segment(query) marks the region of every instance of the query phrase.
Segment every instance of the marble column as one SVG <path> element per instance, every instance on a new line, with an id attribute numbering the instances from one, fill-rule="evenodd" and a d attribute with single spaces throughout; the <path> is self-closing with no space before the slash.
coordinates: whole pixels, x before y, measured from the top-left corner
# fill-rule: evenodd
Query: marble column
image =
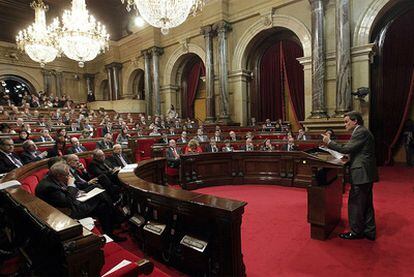
<path id="1" fill-rule="evenodd" d="M 110 65 L 106 65 L 105 67 L 107 71 L 108 83 L 108 96 L 103 96 L 105 100 L 109 100 L 110 101 L 114 100 L 113 98 L 114 94 L 113 89 L 113 80 L 112 67 Z"/>
<path id="2" fill-rule="evenodd" d="M 122 64 L 120 63 L 113 63 L 111 64 L 112 68 L 113 84 L 113 93 L 114 95 L 113 100 L 119 100 L 121 97 L 121 89 L 120 82 L 121 78 L 120 77 L 122 68 Z"/>
<path id="3" fill-rule="evenodd" d="M 41 72 L 42 72 L 43 80 L 43 90 L 45 94 L 46 95 L 50 95 L 50 77 L 51 75 L 49 71 L 45 69 L 42 69 Z"/>
<path id="4" fill-rule="evenodd" d="M 153 86 L 153 90 L 154 110 L 154 114 L 159 116 L 160 114 L 161 116 L 161 105 L 160 88 L 159 67 L 159 56 L 163 54 L 163 49 L 158 47 L 154 47 L 151 49 L 152 59 L 152 66 Z"/>
<path id="5" fill-rule="evenodd" d="M 62 91 L 62 87 L 63 73 L 61 72 L 56 71 L 55 73 L 56 89 L 56 95 L 60 97 L 62 97 L 63 93 Z"/>
<path id="6" fill-rule="evenodd" d="M 153 114 L 152 107 L 152 93 L 151 72 L 151 55 L 150 51 L 146 50 L 145 49 L 142 53 L 144 57 L 144 88 L 145 92 L 146 110 L 146 115 L 151 115 Z"/>
<path id="7" fill-rule="evenodd" d="M 350 50 L 351 46 L 350 21 L 350 5 L 349 0 L 336 0 L 336 104 L 335 117 L 342 117 L 347 112 L 351 110 L 352 101 L 351 90 L 351 55 Z"/>
<path id="8" fill-rule="evenodd" d="M 214 70 L 213 47 L 213 41 L 214 31 L 212 25 L 208 25 L 201 28 L 201 32 L 204 36 L 206 57 L 205 56 L 206 79 L 206 114 L 205 123 L 211 123 L 215 122 L 215 110 L 214 87 Z"/>
<path id="9" fill-rule="evenodd" d="M 87 93 L 91 92 L 90 91 L 95 95 L 94 86 L 95 88 L 95 75 L 93 74 L 84 74 L 84 79 L 85 77 L 86 83 Z"/>
<path id="10" fill-rule="evenodd" d="M 309 0 L 311 5 L 312 35 L 312 105 L 311 118 L 326 118 L 327 116 L 326 110 L 325 93 L 324 83 L 325 79 L 325 56 L 324 33 L 324 9 L 323 5 L 324 0 Z"/>
<path id="11" fill-rule="evenodd" d="M 214 24 L 214 28 L 218 34 L 219 64 L 220 77 L 219 81 L 220 85 L 220 94 L 221 98 L 220 113 L 219 121 L 226 124 L 231 122 L 230 115 L 229 95 L 228 86 L 228 73 L 227 60 L 228 56 L 227 43 L 227 33 L 231 30 L 231 26 L 228 22 L 223 20 Z"/>

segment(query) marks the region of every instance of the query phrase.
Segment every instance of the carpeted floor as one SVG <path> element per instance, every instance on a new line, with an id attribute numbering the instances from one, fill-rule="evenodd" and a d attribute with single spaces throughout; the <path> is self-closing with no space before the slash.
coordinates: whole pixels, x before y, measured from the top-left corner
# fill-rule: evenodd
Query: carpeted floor
<path id="1" fill-rule="evenodd" d="M 340 226 L 335 230 L 335 234 L 327 241 L 318 241 L 310 239 L 309 226 L 306 220 L 306 191 L 302 189 L 260 185 L 211 187 L 198 190 L 198 192 L 224 197 L 241 200 L 248 202 L 243 218 L 242 231 L 242 248 L 248 276 L 414 276 L 414 195 L 414 169 L 399 167 L 385 167 L 380 169 L 380 182 L 374 186 L 374 202 L 377 222 L 378 236 L 375 242 L 365 240 L 347 241 L 337 238 L 336 234 L 345 230 L 347 225 L 347 192 L 344 196 L 344 203 L 342 215 L 343 220 Z"/>

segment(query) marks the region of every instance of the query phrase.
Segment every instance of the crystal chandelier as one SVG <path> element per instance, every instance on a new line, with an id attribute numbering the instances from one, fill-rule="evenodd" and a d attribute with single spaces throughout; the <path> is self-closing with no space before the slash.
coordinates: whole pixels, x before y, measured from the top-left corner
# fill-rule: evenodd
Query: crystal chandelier
<path id="1" fill-rule="evenodd" d="M 26 52 L 31 59 L 39 63 L 41 67 L 44 67 L 46 63 L 52 62 L 59 55 L 58 36 L 59 22 L 56 18 L 51 25 L 47 26 L 46 23 L 46 11 L 48 11 L 48 6 L 44 4 L 42 0 L 38 0 L 38 2 L 32 2 L 30 6 L 35 10 L 35 22 L 26 29 L 19 32 L 16 38 L 16 42 L 19 49 Z"/>
<path id="2" fill-rule="evenodd" d="M 62 27 L 60 41 L 59 43 L 62 51 L 70 59 L 78 61 L 79 67 L 83 67 L 85 62 L 92 60 L 101 52 L 104 52 L 109 46 L 109 36 L 106 30 L 106 27 L 96 20 L 93 16 L 89 15 L 86 5 L 85 0 L 73 0 L 71 10 L 65 10 L 62 19 Z"/>
<path id="3" fill-rule="evenodd" d="M 170 28 L 173 28 L 183 23 L 191 12 L 194 16 L 197 11 L 201 10 L 205 3 L 205 0 L 121 0 L 122 4 L 123 3 L 127 2 L 127 10 L 130 11 L 134 4 L 143 18 L 147 22 L 154 27 L 161 28 L 161 31 L 164 35 L 168 33 Z"/>

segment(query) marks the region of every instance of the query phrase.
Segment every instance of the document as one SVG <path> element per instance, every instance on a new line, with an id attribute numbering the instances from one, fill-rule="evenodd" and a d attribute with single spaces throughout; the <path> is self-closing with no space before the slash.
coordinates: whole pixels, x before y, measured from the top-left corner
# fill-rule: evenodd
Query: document
<path id="1" fill-rule="evenodd" d="M 119 171 L 121 173 L 133 172 L 137 166 L 137 163 L 133 163 L 135 164 L 128 164 Z"/>
<path id="2" fill-rule="evenodd" d="M 94 226 L 94 219 L 90 217 L 88 217 L 86 218 L 80 219 L 78 220 L 81 225 L 85 228 L 90 231 L 94 228 L 95 224 Z"/>
<path id="3" fill-rule="evenodd" d="M 13 181 L 3 182 L 5 183 L 0 183 L 0 190 L 2 190 L 12 187 L 17 187 L 21 185 L 21 183 L 20 182 L 16 180 L 11 180 Z"/>
<path id="4" fill-rule="evenodd" d="M 320 146 L 319 149 L 323 150 L 329 153 L 334 157 L 337 159 L 341 159 L 345 156 L 344 155 L 338 152 L 333 150 L 326 147 Z"/>
<path id="5" fill-rule="evenodd" d="M 122 261 L 106 273 L 100 277 L 104 277 L 111 274 L 116 271 L 132 263 L 130 262 L 132 261 L 126 260 L 122 260 Z"/>
<path id="6" fill-rule="evenodd" d="M 96 188 L 94 188 L 94 189 L 77 197 L 77 200 L 81 202 L 84 202 L 88 200 L 105 191 L 104 189 Z"/>

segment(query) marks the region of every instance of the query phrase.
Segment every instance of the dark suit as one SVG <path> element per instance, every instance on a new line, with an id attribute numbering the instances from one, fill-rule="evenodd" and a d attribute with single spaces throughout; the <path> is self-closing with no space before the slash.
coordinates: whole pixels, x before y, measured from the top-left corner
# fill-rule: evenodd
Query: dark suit
<path id="1" fill-rule="evenodd" d="M 218 146 L 215 146 L 215 147 L 214 151 L 213 150 L 213 146 L 210 144 L 208 144 L 205 149 L 206 149 L 206 152 L 215 152 L 219 152 L 220 151 Z"/>
<path id="2" fill-rule="evenodd" d="M 281 146 L 281 150 L 284 151 L 296 151 L 297 149 L 298 148 L 294 145 L 291 145 L 289 148 L 289 144 L 285 143 L 287 144 L 284 144 Z"/>
<path id="3" fill-rule="evenodd" d="M 80 190 L 74 187 L 61 184 L 56 180 L 48 175 L 40 181 L 36 188 L 35 192 L 36 196 L 53 206 L 57 208 L 70 209 L 70 216 L 76 219 L 79 219 L 91 216 L 97 216 L 102 225 L 102 227 L 105 232 L 111 233 L 113 229 L 113 222 L 115 213 L 110 202 L 106 200 L 104 192 L 84 202 L 77 201 L 76 197 Z"/>
<path id="4" fill-rule="evenodd" d="M 38 151 L 34 151 L 36 152 L 31 153 L 27 151 L 25 151 L 20 154 L 20 158 L 23 163 L 23 164 L 27 164 L 31 162 L 38 161 L 42 159 L 39 155 L 40 154 L 42 154 Z"/>
<path id="5" fill-rule="evenodd" d="M 180 159 L 176 159 L 174 153 L 173 154 L 173 150 L 170 146 L 166 151 L 166 154 L 167 166 L 173 168 L 178 168 L 180 164 Z M 180 148 L 176 148 L 176 151 L 178 155 L 182 154 L 182 152 Z"/>
<path id="6" fill-rule="evenodd" d="M 33 141 L 38 142 L 53 142 L 53 141 L 52 139 L 41 136 Z"/>
<path id="7" fill-rule="evenodd" d="M 67 149 L 67 154 L 72 154 L 86 152 L 87 150 L 84 146 L 80 145 L 79 147 L 75 147 L 73 146 Z"/>
<path id="8" fill-rule="evenodd" d="M 102 136 L 105 136 L 105 134 L 110 133 L 114 132 L 113 131 L 113 130 L 112 126 L 111 128 L 108 128 L 106 125 L 104 128 L 103 126 L 102 132 Z"/>
<path id="9" fill-rule="evenodd" d="M 119 198 L 122 187 L 122 185 L 119 180 L 116 172 L 112 172 L 113 166 L 107 158 L 103 162 L 93 159 L 90 163 L 88 167 L 88 171 L 93 177 L 97 177 L 100 183 L 108 192 L 113 200 L 114 201 L 118 200 Z"/>
<path id="10" fill-rule="evenodd" d="M 108 149 L 112 149 L 113 145 L 113 142 L 106 142 L 103 140 L 100 141 L 96 143 L 96 147 L 103 150 Z"/>
<path id="11" fill-rule="evenodd" d="M 378 173 L 376 164 L 374 138 L 370 131 L 363 126 L 358 126 L 353 132 L 350 141 L 344 145 L 340 145 L 333 141 L 328 144 L 329 148 L 344 154 L 349 154 L 350 179 L 351 187 L 348 203 L 348 212 L 351 231 L 356 234 L 361 235 L 365 234 L 369 236 L 375 237 L 376 231 L 372 192 L 373 182 L 378 181 Z"/>
<path id="12" fill-rule="evenodd" d="M 120 155 L 123 159 L 127 164 L 130 164 L 131 163 L 127 157 L 122 153 L 120 154 L 115 154 L 115 153 L 110 157 L 108 159 L 111 163 L 113 167 L 122 167 L 126 166 L 122 163 Z"/>
<path id="13" fill-rule="evenodd" d="M 18 163 L 13 163 L 6 155 L 6 154 L 1 151 L 0 152 L 0 173 L 6 173 L 11 171 L 12 170 L 20 167 Z M 20 159 L 16 154 L 12 153 L 13 158 L 17 160 L 23 165 L 23 163 Z"/>
<path id="14" fill-rule="evenodd" d="M 112 174 L 111 171 L 114 168 L 110 161 L 106 159 L 102 162 L 103 161 L 100 161 L 93 159 L 90 163 L 88 167 L 88 172 L 93 176 L 97 177 L 103 174 Z"/>

